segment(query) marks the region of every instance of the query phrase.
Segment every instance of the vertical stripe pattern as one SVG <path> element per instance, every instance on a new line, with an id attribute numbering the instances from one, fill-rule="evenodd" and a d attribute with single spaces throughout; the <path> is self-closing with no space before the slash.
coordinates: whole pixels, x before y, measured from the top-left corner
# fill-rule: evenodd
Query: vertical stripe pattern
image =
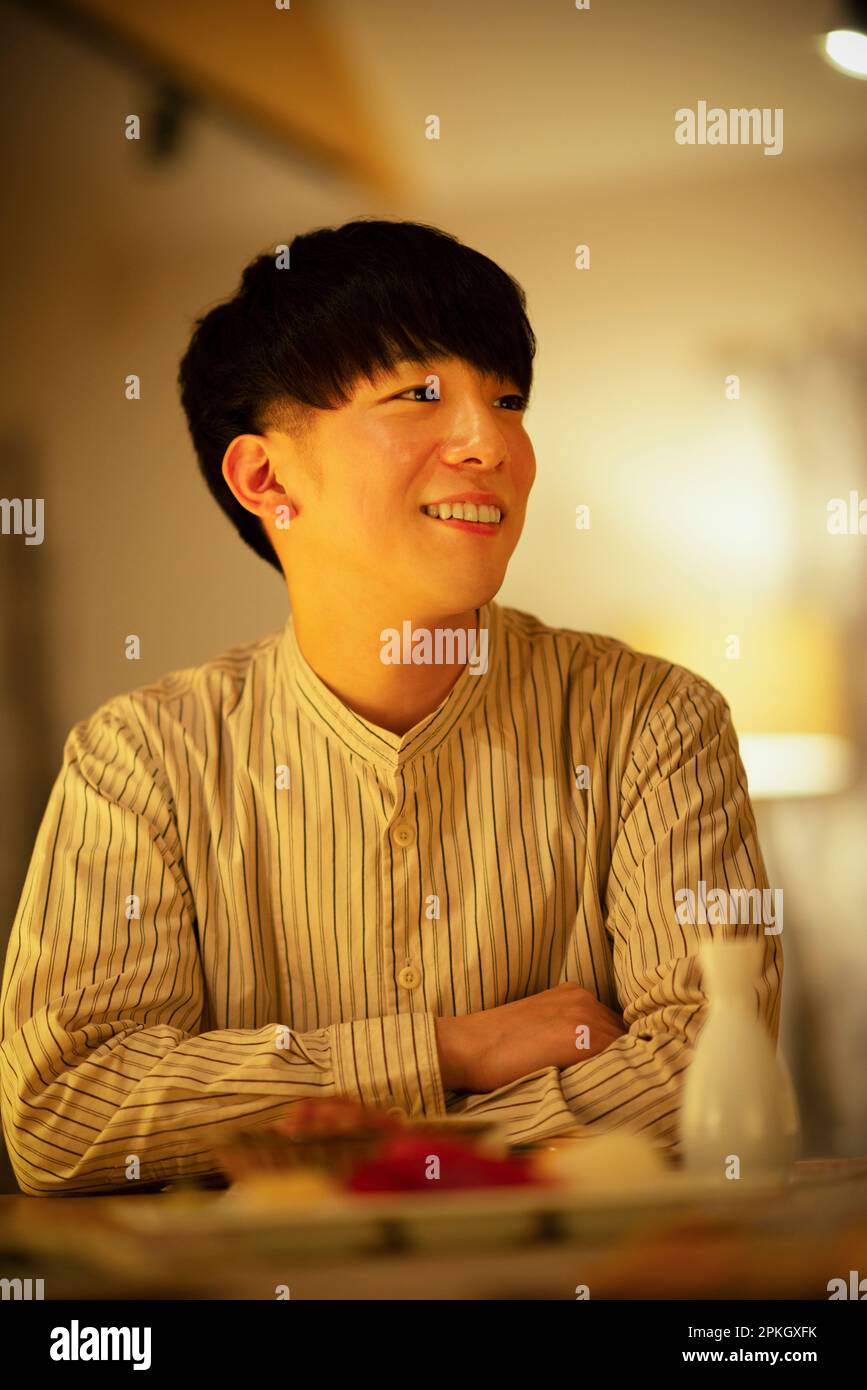
<path id="1" fill-rule="evenodd" d="M 721 695 L 697 675 L 610 638 L 550 627 L 530 615 L 489 602 L 478 615 L 489 636 L 487 670 L 475 676 L 467 666 L 440 707 L 402 737 L 377 728 L 345 707 L 305 662 L 290 618 L 283 630 L 108 702 L 70 732 L 29 865 L 6 957 L 0 1022 L 0 1076 L 5 1134 L 16 1176 L 25 1193 L 48 1195 L 113 1188 L 214 1171 L 213 1130 L 227 1122 L 268 1123 L 301 1098 L 344 1094 L 419 1116 L 458 1113 L 496 1117 L 515 1142 L 626 1127 L 676 1149 L 680 1086 L 705 1010 L 696 950 L 711 935 L 762 934 L 761 925 L 681 925 L 675 895 L 681 888 L 760 889 L 769 886 L 728 707 Z M 495 1007 L 566 981 L 578 982 L 623 1016 L 627 1032 L 604 1052 L 563 1069 L 548 1067 L 482 1096 L 443 1091 L 433 1019 Z M 776 1039 L 783 963 L 779 936 L 764 934 L 765 956 L 754 1004 Z"/>

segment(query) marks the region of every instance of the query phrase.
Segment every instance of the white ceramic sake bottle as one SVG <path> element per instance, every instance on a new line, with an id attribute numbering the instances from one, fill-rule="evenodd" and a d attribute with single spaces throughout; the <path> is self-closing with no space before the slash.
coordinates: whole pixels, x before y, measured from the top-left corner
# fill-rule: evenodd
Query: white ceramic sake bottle
<path id="1" fill-rule="evenodd" d="M 682 1155 L 685 1171 L 694 1176 L 711 1179 L 716 1177 L 734 1189 L 753 1181 L 786 1180 L 799 1151 L 800 1132 L 797 1106 L 789 1072 L 758 1013 L 755 986 L 760 977 L 765 943 L 761 938 L 710 939 L 699 948 L 703 985 L 710 1005 L 684 1083 L 681 1114 Z"/>

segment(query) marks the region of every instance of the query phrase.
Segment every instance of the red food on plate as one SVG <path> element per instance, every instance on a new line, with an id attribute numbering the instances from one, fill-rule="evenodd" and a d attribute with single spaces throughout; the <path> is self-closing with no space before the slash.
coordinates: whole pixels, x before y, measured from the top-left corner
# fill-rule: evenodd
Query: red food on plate
<path id="1" fill-rule="evenodd" d="M 346 1189 L 356 1192 L 375 1192 L 462 1189 L 531 1184 L 538 1181 L 530 1162 L 524 1157 L 499 1157 L 481 1152 L 456 1139 L 424 1137 L 407 1133 L 384 1139 L 375 1156 L 358 1165 L 346 1180 Z"/>

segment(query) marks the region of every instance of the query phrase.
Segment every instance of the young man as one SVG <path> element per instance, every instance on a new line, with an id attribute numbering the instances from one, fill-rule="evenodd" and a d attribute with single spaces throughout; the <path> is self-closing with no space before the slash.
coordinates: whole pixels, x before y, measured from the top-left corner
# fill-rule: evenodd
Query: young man
<path id="1" fill-rule="evenodd" d="M 535 345 L 520 287 L 490 260 L 430 226 L 363 220 L 297 237 L 287 254 L 259 257 L 246 269 L 238 295 L 201 319 L 181 366 L 182 399 L 206 482 L 247 543 L 286 577 L 292 612 L 285 629 L 109 702 L 70 732 L 14 923 L 4 983 L 2 1060 L 7 1142 L 21 1188 L 36 1195 L 99 1190 L 214 1171 L 213 1130 L 228 1121 L 266 1124 L 310 1099 L 343 1096 L 417 1116 L 456 1113 L 496 1117 L 518 1142 L 625 1127 L 677 1149 L 680 1087 L 705 1010 L 696 951 L 708 928 L 683 921 L 681 890 L 765 888 L 767 881 L 728 707 L 698 675 L 605 637 L 556 628 L 494 602 L 521 532 L 536 464 L 524 423 Z M 768 933 L 754 1004 L 777 1037 L 782 963 L 777 935 Z M 763 931 L 729 923 L 716 933 Z"/>

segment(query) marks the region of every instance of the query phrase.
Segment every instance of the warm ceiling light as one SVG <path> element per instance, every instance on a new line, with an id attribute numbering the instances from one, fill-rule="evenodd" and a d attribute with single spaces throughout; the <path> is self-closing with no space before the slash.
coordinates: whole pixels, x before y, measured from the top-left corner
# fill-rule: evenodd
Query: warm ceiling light
<path id="1" fill-rule="evenodd" d="M 848 75 L 867 79 L 867 33 L 852 29 L 838 29 L 825 34 L 823 50 L 825 58 L 836 68 Z"/>

